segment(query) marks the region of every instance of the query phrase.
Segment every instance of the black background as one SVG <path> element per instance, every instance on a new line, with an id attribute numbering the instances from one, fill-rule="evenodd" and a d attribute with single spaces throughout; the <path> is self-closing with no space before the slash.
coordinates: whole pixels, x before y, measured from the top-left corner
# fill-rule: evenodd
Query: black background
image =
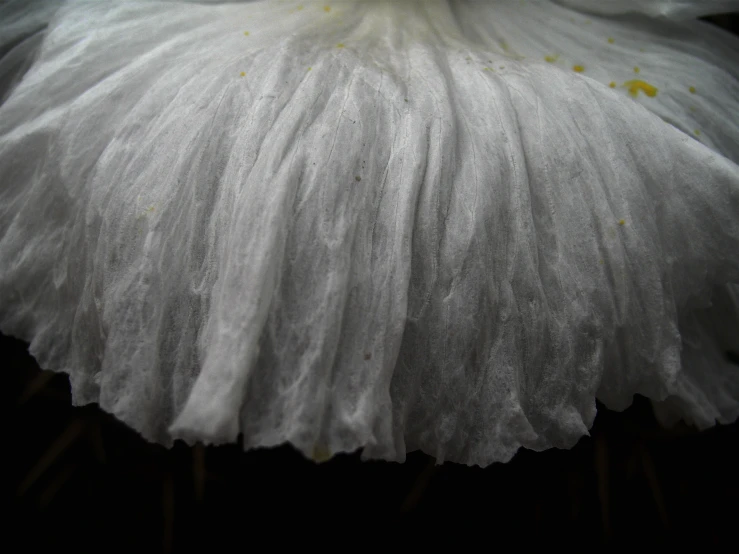
<path id="1" fill-rule="evenodd" d="M 5 380 L 2 403 L 10 412 L 2 420 L 8 428 L 5 457 L 11 464 L 2 473 L 8 541 L 32 552 L 50 548 L 70 548 L 77 552 L 186 552 L 195 547 L 254 548 L 263 544 L 272 547 L 295 540 L 309 548 L 353 547 L 369 542 L 380 546 L 459 545 L 468 540 L 505 549 L 512 542 L 521 548 L 563 545 L 575 550 L 612 548 L 618 550 L 646 545 L 680 547 L 690 544 L 714 551 L 734 550 L 739 497 L 737 423 L 700 433 L 682 425 L 669 431 L 658 427 L 647 401 L 638 396 L 632 408 L 620 414 L 600 408 L 591 436 L 583 438 L 573 450 L 520 451 L 512 461 L 483 469 L 452 464 L 435 465 L 433 459 L 419 452 L 410 454 L 405 464 L 360 461 L 358 455 L 343 455 L 316 466 L 289 447 L 243 453 L 237 445 L 191 449 L 180 443 L 170 450 L 149 443 L 96 407 L 72 408 L 67 376 L 40 371 L 23 343 L 3 336 L 0 340 Z"/>

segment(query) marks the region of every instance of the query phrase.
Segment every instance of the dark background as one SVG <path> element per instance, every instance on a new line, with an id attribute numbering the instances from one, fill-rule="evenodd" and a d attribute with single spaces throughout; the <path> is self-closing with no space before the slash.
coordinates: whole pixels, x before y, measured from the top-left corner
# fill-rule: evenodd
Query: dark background
<path id="1" fill-rule="evenodd" d="M 669 431 L 657 425 L 648 402 L 639 396 L 630 410 L 619 414 L 600 407 L 591 436 L 583 438 L 572 451 L 520 452 L 511 462 L 482 469 L 450 464 L 436 466 L 433 459 L 419 452 L 410 454 L 405 464 L 360 461 L 358 455 L 342 455 L 318 466 L 288 447 L 244 453 L 239 446 L 189 448 L 180 443 L 170 450 L 149 443 L 94 406 L 72 408 L 67 376 L 40 371 L 23 342 L 0 335 L 0 363 L 4 379 L 2 396 L 6 469 L 2 471 L 3 543 L 13 551 L 34 552 L 50 548 L 80 552 L 150 552 L 274 549 L 297 543 L 308 550 L 376 546 L 382 548 L 456 547 L 469 550 L 471 541 L 482 550 L 534 548 L 619 551 L 652 547 L 697 548 L 710 552 L 736 551 L 739 519 L 739 425 L 722 426 L 700 433 L 683 425 Z M 710 18 L 711 22 L 738 33 L 738 15 Z"/>
<path id="2" fill-rule="evenodd" d="M 311 549 L 372 543 L 381 546 L 462 545 L 465 540 L 506 549 L 511 542 L 522 548 L 563 545 L 575 551 L 609 548 L 615 551 L 648 546 L 681 547 L 690 544 L 709 552 L 736 551 L 739 482 L 738 425 L 722 426 L 700 433 L 684 426 L 669 430 L 661 429 L 652 415 L 650 404 L 640 396 L 626 413 L 609 412 L 601 406 L 590 437 L 583 438 L 573 450 L 520 451 L 511 462 L 482 469 L 451 464 L 435 465 L 433 459 L 419 452 L 410 454 L 405 464 L 360 461 L 358 455 L 343 455 L 318 466 L 289 447 L 243 453 L 238 446 L 189 448 L 179 442 L 171 451 L 149 443 L 96 407 L 72 408 L 67 376 L 40 371 L 22 342 L 0 336 L 4 381 L 2 405 L 10 412 L 2 419 L 8 431 L 2 486 L 7 540 L 31 552 L 50 548 L 89 552 L 170 552 L 217 547 L 246 549 L 297 540 Z M 348 533 L 349 541 L 336 535 Z"/>

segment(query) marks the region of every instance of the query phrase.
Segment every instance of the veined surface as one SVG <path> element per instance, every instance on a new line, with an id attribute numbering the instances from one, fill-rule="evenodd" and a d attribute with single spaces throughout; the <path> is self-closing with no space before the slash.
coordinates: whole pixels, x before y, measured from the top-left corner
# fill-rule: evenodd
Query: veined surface
<path id="1" fill-rule="evenodd" d="M 205 5 L 195 3 L 75 0 L 57 12 L 31 68 L 0 109 L 0 329 L 27 340 L 42 367 L 69 372 L 76 403 L 96 402 L 152 440 L 233 441 L 242 432 L 247 448 L 288 442 L 320 458 L 363 447 L 366 456 L 402 460 L 408 450 L 420 448 L 440 459 L 482 465 L 510 459 L 518 448 L 570 447 L 586 432 L 594 418 L 596 396 L 615 409 L 626 408 L 637 391 L 657 400 L 664 419 L 682 417 L 703 427 L 738 417 L 739 375 L 720 355 L 739 341 L 736 288 L 739 277 L 739 190 L 737 105 L 737 40 L 719 40 L 702 24 L 588 16 L 549 2 L 263 2 Z"/>

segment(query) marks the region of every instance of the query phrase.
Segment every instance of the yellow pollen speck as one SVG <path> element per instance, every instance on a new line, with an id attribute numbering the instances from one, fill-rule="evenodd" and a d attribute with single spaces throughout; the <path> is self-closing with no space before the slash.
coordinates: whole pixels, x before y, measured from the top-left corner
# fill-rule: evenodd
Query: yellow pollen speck
<path id="1" fill-rule="evenodd" d="M 484 67 L 483 70 L 484 71 L 494 71 L 494 70 L 488 67 Z"/>
<path id="2" fill-rule="evenodd" d="M 626 223 L 624 219 L 620 219 L 619 221 L 619 225 L 623 226 Z"/>
<path id="3" fill-rule="evenodd" d="M 299 11 L 303 9 L 303 7 L 304 6 L 300 5 L 295 8 Z"/>
<path id="4" fill-rule="evenodd" d="M 644 48 L 640 48 L 639 51 L 643 53 L 645 52 L 645 49 Z"/>
<path id="5" fill-rule="evenodd" d="M 602 260 L 599 260 L 599 264 L 603 265 L 604 264 L 604 260 L 600 259 Z"/>
<path id="6" fill-rule="evenodd" d="M 323 8 L 325 12 L 329 12 L 331 11 L 331 7 L 329 6 L 324 6 L 324 8 Z"/>
<path id="7" fill-rule="evenodd" d="M 640 80 L 632 80 L 624 83 L 623 86 L 628 88 L 631 95 L 636 97 L 640 91 L 644 92 L 647 96 L 651 97 L 655 97 L 658 93 L 658 89 L 652 85 L 644 81 Z"/>
<path id="8" fill-rule="evenodd" d="M 243 77 L 247 74 L 246 73 L 242 71 L 241 73 L 240 71 L 240 76 Z"/>
<path id="9" fill-rule="evenodd" d="M 640 73 L 640 68 L 638 67 L 634 67 L 633 69 L 636 74 Z"/>
<path id="10" fill-rule="evenodd" d="M 499 69 L 503 70 L 504 68 L 505 70 L 505 66 L 500 66 Z"/>
<path id="11" fill-rule="evenodd" d="M 320 446 L 315 446 L 312 457 L 315 462 L 320 463 L 327 461 L 332 457 L 331 452 L 327 448 Z"/>
<path id="12" fill-rule="evenodd" d="M 247 31 L 245 31 L 244 34 L 245 36 L 249 36 L 249 32 Z"/>
<path id="13" fill-rule="evenodd" d="M 338 43 L 337 46 L 337 48 L 344 48 L 345 45 L 342 43 Z"/>
<path id="14" fill-rule="evenodd" d="M 156 209 L 155 208 L 154 206 L 151 206 L 146 210 L 151 213 L 152 212 Z"/>
<path id="15" fill-rule="evenodd" d="M 559 56 L 548 56 L 550 55 L 544 57 L 545 61 L 549 63 L 553 63 L 557 61 L 558 57 Z"/>
<path id="16" fill-rule="evenodd" d="M 573 71 L 578 72 L 582 72 L 585 70 L 584 66 L 580 65 L 577 65 L 573 66 Z"/>
<path id="17" fill-rule="evenodd" d="M 701 135 L 701 131 L 697 129 L 693 131 L 696 136 L 700 136 Z"/>
<path id="18" fill-rule="evenodd" d="M 608 43 L 612 44 L 615 43 L 615 39 L 610 37 L 607 39 Z"/>
<path id="19" fill-rule="evenodd" d="M 695 94 L 696 92 L 696 88 L 692 86 L 690 88 L 689 86 L 689 91 L 691 94 Z"/>
<path id="20" fill-rule="evenodd" d="M 617 84 L 613 81 L 609 83 L 609 87 L 612 88 L 616 88 Z"/>

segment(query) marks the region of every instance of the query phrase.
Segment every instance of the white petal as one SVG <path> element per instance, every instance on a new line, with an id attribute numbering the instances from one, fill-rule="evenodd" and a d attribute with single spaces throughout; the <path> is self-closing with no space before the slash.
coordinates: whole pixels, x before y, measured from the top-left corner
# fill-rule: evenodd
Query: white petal
<path id="1" fill-rule="evenodd" d="M 489 49 L 507 52 L 522 61 L 548 63 L 569 73 L 578 68 L 582 75 L 613 89 L 615 93 L 629 97 L 687 134 L 739 163 L 739 57 L 739 39 L 704 22 L 679 23 L 633 17 L 609 18 L 583 15 L 551 3 L 529 1 L 523 4 L 508 2 L 497 3 L 494 11 L 485 3 L 470 2 L 456 12 L 460 28 L 465 37 Z M 482 56 L 472 56 L 471 63 L 490 66 Z"/>
<path id="2" fill-rule="evenodd" d="M 445 3 L 342 3 L 327 12 L 313 4 L 190 5 L 94 3 L 65 10 L 42 47 L 40 58 L 0 111 L 0 330 L 26 339 L 42 367 L 70 372 L 76 403 L 97 402 L 151 439 L 167 443 L 170 423 L 176 436 L 217 442 L 232 440 L 242 431 L 246 447 L 290 442 L 308 454 L 316 447 L 334 452 L 365 447 L 365 456 L 399 460 L 417 447 L 441 459 L 484 465 L 508 459 L 520 448 L 571 447 L 593 422 L 596 394 L 612 407 L 625 407 L 637 391 L 657 400 L 680 399 L 681 416 L 690 416 L 710 394 L 684 392 L 690 370 L 681 363 L 681 324 L 708 306 L 713 291 L 739 280 L 739 166 L 652 115 L 632 99 L 587 78 L 538 61 L 517 60 L 463 34 L 459 22 L 469 20 Z M 734 413 L 739 399 L 732 395 L 708 403 L 721 416 Z"/>
<path id="3" fill-rule="evenodd" d="M 629 13 L 641 13 L 656 17 L 667 17 L 677 19 L 690 19 L 710 15 L 739 11 L 739 0 L 734 0 L 557 0 L 571 7 L 594 13 L 610 15 Z"/>
<path id="4" fill-rule="evenodd" d="M 62 3 L 52 0 L 6 0 L 0 7 L 0 43 L 3 47 L 14 42 L 23 37 L 36 31 L 47 24 Z"/>
<path id="5" fill-rule="evenodd" d="M 716 288 L 712 294 L 712 305 L 708 308 L 687 314 L 680 326 L 683 343 L 683 371 L 679 373 L 674 392 L 664 401 L 655 403 L 655 412 L 659 419 L 669 425 L 683 419 L 700 429 L 711 427 L 717 421 L 724 424 L 734 423 L 739 416 L 739 405 L 736 401 L 739 396 L 739 370 L 726 356 L 726 352 L 739 353 L 739 285 L 730 285 Z"/>
<path id="6" fill-rule="evenodd" d="M 43 31 L 60 6 L 60 2 L 53 0 L 10 0 L 0 5 L 0 105 L 18 83 L 32 63 L 43 38 Z"/>

